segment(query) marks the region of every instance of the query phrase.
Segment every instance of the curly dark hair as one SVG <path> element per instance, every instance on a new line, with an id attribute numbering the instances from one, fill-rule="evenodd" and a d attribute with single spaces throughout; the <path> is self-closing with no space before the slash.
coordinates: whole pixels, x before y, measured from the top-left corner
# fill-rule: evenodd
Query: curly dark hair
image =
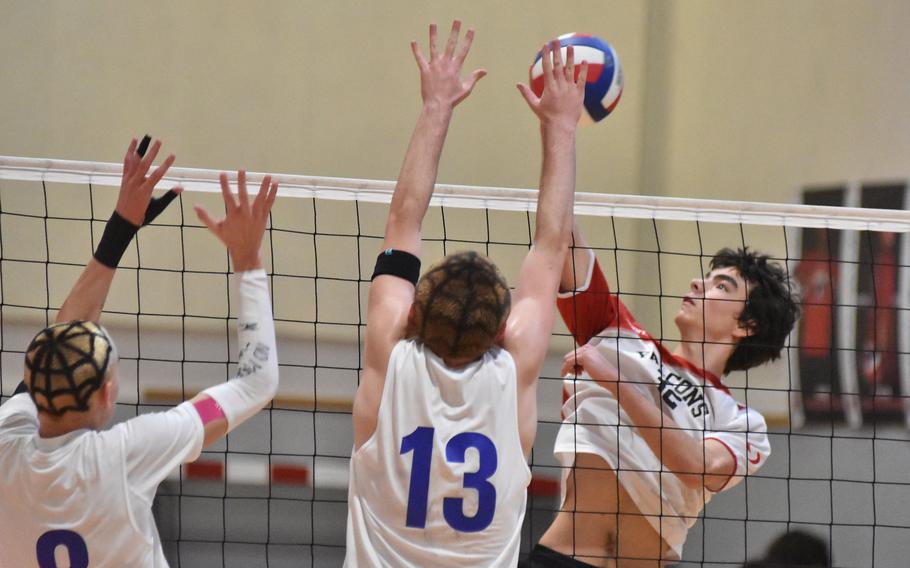
<path id="1" fill-rule="evenodd" d="M 469 251 L 448 255 L 429 269 L 419 280 L 416 288 L 414 332 L 415 337 L 443 359 L 475 359 L 492 347 L 501 328 L 509 314 L 511 299 L 507 283 L 495 264 L 477 252 Z"/>
<path id="2" fill-rule="evenodd" d="M 797 295 L 786 271 L 780 264 L 770 261 L 770 256 L 751 251 L 746 247 L 742 249 L 723 248 L 716 253 L 710 263 L 711 270 L 730 267 L 737 270 L 747 283 L 748 293 L 745 306 L 739 317 L 739 322 L 751 331 L 750 335 L 741 340 L 726 363 L 724 374 L 738 370 L 746 370 L 779 358 L 787 337 L 793 328 L 800 312 Z"/>

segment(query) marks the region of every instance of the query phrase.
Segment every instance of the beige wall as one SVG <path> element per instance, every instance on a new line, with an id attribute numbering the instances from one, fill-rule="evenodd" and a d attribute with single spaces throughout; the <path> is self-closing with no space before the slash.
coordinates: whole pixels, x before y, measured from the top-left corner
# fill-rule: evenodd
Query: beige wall
<path id="1" fill-rule="evenodd" d="M 453 16 L 478 29 L 468 66 L 489 70 L 471 98 L 459 108 L 448 138 L 438 180 L 447 183 L 535 187 L 539 176 L 539 138 L 536 120 L 514 87 L 527 79 L 528 68 L 541 43 L 559 33 L 580 30 L 610 38 L 626 67 L 626 90 L 618 110 L 607 123 L 586 129 L 579 134 L 578 187 L 590 190 L 637 191 L 644 82 L 647 4 L 638 0 L 574 2 L 569 10 L 538 0 L 524 2 L 304 2 L 289 0 L 277 2 L 8 2 L 0 23 L 0 154 L 119 162 L 129 138 L 147 132 L 163 139 L 178 158 L 177 165 L 394 180 L 419 108 L 419 80 L 408 42 L 418 38 L 426 49 L 427 24 L 434 20 L 446 31 Z M 313 275 L 315 257 L 320 259 L 320 275 L 358 276 L 350 261 L 357 251 L 323 238 L 317 250 L 311 239 L 286 235 L 277 245 L 282 273 Z M 108 308 L 145 311 L 180 312 L 181 281 L 173 275 L 147 272 L 140 275 L 139 286 L 130 278 L 117 279 Z M 41 265 L 19 265 L 5 269 L 9 300 L 31 305 L 44 301 Z M 279 317 L 312 317 L 316 309 L 313 285 L 293 281 L 276 283 L 276 307 Z M 43 260 L 43 223 L 7 219 L 2 235 L 25 257 Z M 183 259 L 170 234 L 145 230 L 141 255 L 143 266 L 179 268 Z M 194 231 L 185 250 L 187 267 L 226 270 L 225 256 L 212 238 Z M 52 240 L 51 260 L 83 263 L 91 238 L 84 228 Z M 8 182 L 0 185 L 4 206 L 42 215 L 41 189 Z M 321 203 L 318 224 L 320 231 L 354 232 L 353 208 Z M 312 230 L 310 206 L 285 200 L 275 207 L 279 225 Z M 84 187 L 49 195 L 50 208 L 57 212 L 87 212 Z M 320 316 L 352 317 L 350 295 L 319 294 Z M 448 222 L 449 237 L 457 239 L 460 226 L 473 238 L 484 218 L 467 216 L 462 223 Z M 364 228 L 380 235 L 386 210 L 378 208 L 363 216 Z M 113 200 L 112 192 L 98 189 L 95 196 L 97 218 L 105 218 Z M 192 222 L 191 202 L 201 201 L 218 208 L 217 197 L 193 195 L 184 199 L 184 215 Z M 224 311 L 224 298 L 193 299 L 189 303 L 204 304 L 215 314 Z M 50 304 L 59 305 L 67 291 L 67 284 L 52 285 Z M 498 258 L 514 277 L 517 256 L 510 252 Z M 66 268 L 51 280 L 70 282 L 77 270 Z M 431 213 L 426 233 L 439 232 L 438 214 Z M 520 243 L 528 232 L 522 215 L 516 228 Z M 348 263 L 346 270 L 333 270 L 332 257 Z M 166 214 L 173 223 L 181 219 L 173 206 Z M 135 256 L 131 250 L 123 265 L 135 266 Z M 430 246 L 427 256 L 443 252 Z"/>
<path id="2" fill-rule="evenodd" d="M 627 88 L 620 110 L 608 124 L 582 133 L 579 155 L 579 187 L 602 190 L 606 172 L 617 191 L 634 192 L 637 186 L 647 4 L 638 0 L 573 2 L 569 8 L 540 0 L 516 2 L 415 2 L 400 0 L 382 2 L 285 0 L 264 3 L 208 1 L 130 2 L 5 2 L 0 29 L 0 125 L 0 154 L 46 156 L 103 161 L 118 161 L 128 138 L 147 131 L 165 140 L 183 166 L 237 168 L 330 176 L 394 179 L 420 103 L 418 77 L 408 45 L 411 39 L 425 40 L 427 23 L 436 20 L 445 31 L 455 15 L 479 30 L 468 65 L 488 68 L 489 74 L 459 111 L 450 133 L 440 175 L 441 182 L 532 187 L 538 182 L 537 124 L 513 85 L 527 79 L 527 70 L 539 45 L 556 34 L 579 30 L 594 32 L 613 42 L 627 68 Z"/>
<path id="3" fill-rule="evenodd" d="M 652 4 L 665 20 L 665 39 L 649 43 L 662 49 L 648 58 L 648 64 L 661 69 L 665 82 L 657 99 L 664 121 L 646 134 L 646 140 L 656 137 L 666 138 L 663 153 L 652 158 L 663 171 L 661 183 L 642 188 L 642 192 L 666 195 L 775 201 L 791 201 L 797 188 L 805 183 L 861 178 L 905 177 L 910 171 L 910 83 L 906 78 L 910 62 L 910 4 L 902 0 L 824 0 L 741 2 L 698 0 L 690 2 L 656 2 Z M 658 30 L 649 27 L 652 40 Z"/>

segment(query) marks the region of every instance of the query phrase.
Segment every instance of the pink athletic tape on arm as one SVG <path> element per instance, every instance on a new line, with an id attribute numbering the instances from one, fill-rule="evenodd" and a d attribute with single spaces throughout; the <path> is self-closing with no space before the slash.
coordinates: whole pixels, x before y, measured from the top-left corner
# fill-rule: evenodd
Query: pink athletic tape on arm
<path id="1" fill-rule="evenodd" d="M 199 415 L 204 426 L 215 420 L 225 418 L 225 415 L 223 410 L 216 400 L 210 397 L 207 397 L 193 403 L 193 404 Z"/>

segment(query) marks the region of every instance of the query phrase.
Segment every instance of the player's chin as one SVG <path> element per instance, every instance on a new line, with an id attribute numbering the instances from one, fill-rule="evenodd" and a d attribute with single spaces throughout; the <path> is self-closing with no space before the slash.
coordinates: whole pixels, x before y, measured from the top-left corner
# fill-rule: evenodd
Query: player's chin
<path id="1" fill-rule="evenodd" d="M 683 304 L 675 315 L 674 320 L 675 324 L 681 329 L 698 323 L 698 319 L 697 314 L 693 313 L 695 310 L 687 309 L 687 305 Z"/>
<path id="2" fill-rule="evenodd" d="M 682 326 L 681 325 L 685 317 L 685 313 L 684 315 L 683 310 L 682 307 L 676 314 L 674 318 L 674 322 L 678 328 Z"/>

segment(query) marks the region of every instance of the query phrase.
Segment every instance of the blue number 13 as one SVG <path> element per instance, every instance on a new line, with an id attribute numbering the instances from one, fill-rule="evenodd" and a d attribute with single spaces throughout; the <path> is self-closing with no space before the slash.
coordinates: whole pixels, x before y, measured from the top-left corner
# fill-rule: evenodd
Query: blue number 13
<path id="1" fill-rule="evenodd" d="M 476 490 L 478 495 L 478 505 L 476 513 L 471 517 L 464 515 L 463 498 L 446 497 L 443 501 L 443 512 L 445 520 L 453 529 L 463 532 L 476 532 L 484 530 L 492 521 L 495 511 L 496 489 L 488 480 L 496 471 L 498 464 L 497 452 L 494 443 L 485 435 L 474 432 L 465 432 L 452 437 L 446 445 L 446 461 L 453 463 L 464 463 L 467 448 L 475 448 L 478 452 L 479 458 L 477 471 L 464 474 L 463 487 Z M 402 438 L 401 454 L 405 454 L 413 451 L 406 522 L 408 527 L 425 528 L 426 524 L 428 498 L 434 433 L 434 428 L 426 427 L 419 427 L 410 434 Z"/>

